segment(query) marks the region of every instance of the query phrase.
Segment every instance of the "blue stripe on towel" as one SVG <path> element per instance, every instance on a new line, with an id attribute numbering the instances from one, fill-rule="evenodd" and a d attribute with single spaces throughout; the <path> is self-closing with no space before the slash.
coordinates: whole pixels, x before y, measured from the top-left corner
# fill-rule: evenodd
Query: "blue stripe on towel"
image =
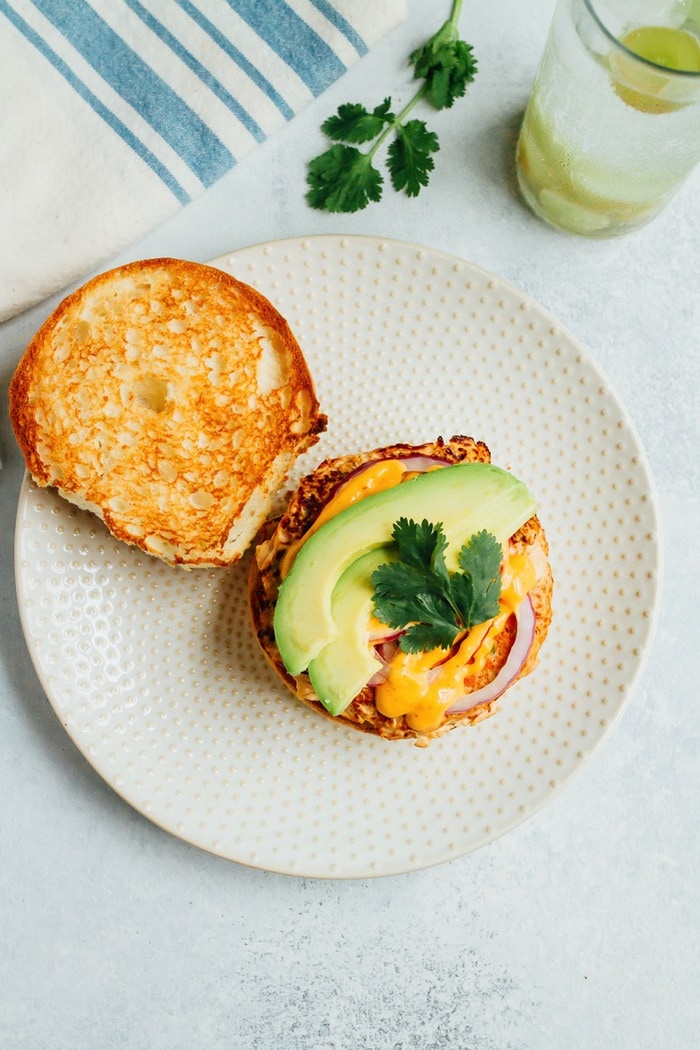
<path id="1" fill-rule="evenodd" d="M 291 120 L 294 115 L 294 111 L 274 87 L 263 75 L 199 10 L 188 0 L 176 0 L 181 9 L 206 32 L 217 45 L 222 50 L 237 64 L 256 86 L 263 91 L 287 120 Z"/>
<path id="2" fill-rule="evenodd" d="M 310 0 L 314 7 L 336 28 L 344 35 L 360 56 L 364 56 L 368 51 L 367 45 L 351 24 L 344 18 L 328 0 Z"/>
<path id="3" fill-rule="evenodd" d="M 123 0 L 154 34 L 158 36 L 199 78 L 227 107 L 259 143 L 266 137 L 263 131 L 252 117 L 244 108 L 197 58 L 181 44 L 177 38 L 137 0 Z"/>
<path id="4" fill-rule="evenodd" d="M 33 0 L 34 4 L 56 27 L 105 81 L 149 123 L 176 152 L 207 188 L 234 165 L 234 158 L 226 147 L 211 130 L 167 83 L 160 78 L 84 0 Z"/>
<path id="5" fill-rule="evenodd" d="M 96 97 L 53 49 L 49 47 L 39 34 L 18 15 L 4 0 L 0 0 L 0 10 L 15 27 L 54 67 L 80 96 L 123 140 L 151 169 L 162 181 L 181 204 L 185 204 L 190 200 L 190 196 L 152 152 Z"/>
<path id="6" fill-rule="evenodd" d="M 335 53 L 321 37 L 282 0 L 226 0 L 229 6 L 238 13 L 302 80 L 315 96 L 319 95 L 344 73 L 346 68 Z"/>

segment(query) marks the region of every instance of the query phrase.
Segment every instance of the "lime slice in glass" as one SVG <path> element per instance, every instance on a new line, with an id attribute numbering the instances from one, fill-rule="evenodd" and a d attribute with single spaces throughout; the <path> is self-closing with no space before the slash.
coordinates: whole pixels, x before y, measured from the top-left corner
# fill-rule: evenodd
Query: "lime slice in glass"
<path id="1" fill-rule="evenodd" d="M 621 39 L 622 46 L 654 65 L 644 65 L 635 61 L 631 56 L 619 53 L 612 54 L 610 58 L 610 68 L 613 78 L 615 91 L 626 104 L 640 111 L 650 113 L 668 113 L 682 106 L 684 101 L 671 97 L 671 78 L 664 76 L 664 69 L 690 73 L 700 73 L 700 41 L 694 34 L 683 29 L 660 26 L 641 26 L 627 32 Z"/>

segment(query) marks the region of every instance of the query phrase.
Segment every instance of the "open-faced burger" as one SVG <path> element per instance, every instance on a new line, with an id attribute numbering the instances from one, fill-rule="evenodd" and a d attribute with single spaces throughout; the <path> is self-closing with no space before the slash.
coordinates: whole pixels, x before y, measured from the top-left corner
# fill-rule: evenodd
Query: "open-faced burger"
<path id="1" fill-rule="evenodd" d="M 505 691 L 534 668 L 551 620 L 552 579 L 546 538 L 530 490 L 508 471 L 491 464 L 487 446 L 471 438 L 458 436 L 418 446 L 401 444 L 325 461 L 301 482 L 282 517 L 265 525 L 249 577 L 251 613 L 259 643 L 277 673 L 303 703 L 340 723 L 391 740 L 411 738 L 421 745 L 461 724 L 474 724 L 492 715 Z"/>

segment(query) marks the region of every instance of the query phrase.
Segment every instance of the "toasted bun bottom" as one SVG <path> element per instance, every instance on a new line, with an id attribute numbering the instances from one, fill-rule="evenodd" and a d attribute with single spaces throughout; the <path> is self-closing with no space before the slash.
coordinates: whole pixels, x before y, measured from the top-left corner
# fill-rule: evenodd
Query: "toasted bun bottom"
<path id="1" fill-rule="evenodd" d="M 410 727 L 404 717 L 388 718 L 376 710 L 373 690 L 367 686 L 340 716 L 330 715 L 314 692 L 306 673 L 291 677 L 283 664 L 275 640 L 273 625 L 274 610 L 280 581 L 280 564 L 288 547 L 302 537 L 339 484 L 362 465 L 387 458 L 421 455 L 442 459 L 448 464 L 463 462 L 490 462 L 488 446 L 467 437 L 456 436 L 447 441 L 441 439 L 418 446 L 401 444 L 325 461 L 311 474 L 302 480 L 282 517 L 267 523 L 261 531 L 249 576 L 249 597 L 252 622 L 259 643 L 270 664 L 285 685 L 308 707 L 333 721 L 388 740 L 413 739 L 420 747 L 460 725 L 473 725 L 495 714 L 507 691 L 500 698 L 478 705 L 463 713 L 446 716 L 438 728 L 430 732 L 419 732 Z M 512 552 L 531 554 L 537 569 L 538 581 L 529 596 L 535 613 L 534 640 L 526 660 L 515 681 L 530 673 L 537 665 L 539 652 L 550 625 L 553 582 L 548 556 L 548 546 L 544 531 L 537 517 L 533 517 L 509 540 Z M 491 683 L 506 660 L 515 636 L 513 618 L 498 637 L 486 667 L 474 680 L 474 690 Z"/>
<path id="2" fill-rule="evenodd" d="M 298 456 L 315 442 L 325 426 L 304 356 L 284 317 L 259 292 L 217 268 L 175 259 L 154 259 L 125 265 L 97 276 L 65 299 L 39 330 L 22 357 L 10 387 L 10 416 L 29 471 L 38 485 L 55 487 L 64 498 L 97 514 L 116 537 L 172 563 L 209 566 L 230 564 L 240 557 L 271 510 L 272 501 Z"/>

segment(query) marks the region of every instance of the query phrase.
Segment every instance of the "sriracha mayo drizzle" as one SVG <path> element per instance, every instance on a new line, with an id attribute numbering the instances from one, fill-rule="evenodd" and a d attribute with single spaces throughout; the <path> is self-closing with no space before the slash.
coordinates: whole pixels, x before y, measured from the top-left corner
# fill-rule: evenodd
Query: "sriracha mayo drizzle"
<path id="1" fill-rule="evenodd" d="M 380 713 L 391 718 L 405 716 L 408 725 L 414 730 L 429 732 L 439 727 L 447 710 L 464 692 L 465 680 L 478 674 L 484 669 L 495 639 L 504 629 L 511 615 L 536 583 L 536 573 L 532 560 L 525 553 L 505 556 L 499 612 L 495 618 L 474 627 L 466 633 L 456 653 L 445 660 L 445 650 L 437 649 L 416 653 L 397 652 L 390 664 L 387 678 L 375 689 L 375 704 Z"/>

